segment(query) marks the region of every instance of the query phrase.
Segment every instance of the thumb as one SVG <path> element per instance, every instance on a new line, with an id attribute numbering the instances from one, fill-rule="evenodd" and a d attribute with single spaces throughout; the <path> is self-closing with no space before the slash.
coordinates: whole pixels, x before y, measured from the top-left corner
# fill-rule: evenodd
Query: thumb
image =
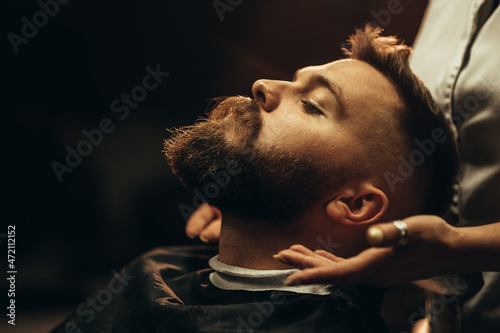
<path id="1" fill-rule="evenodd" d="M 367 231 L 366 238 L 367 236 L 367 243 L 371 246 L 379 247 L 396 246 L 401 236 L 400 231 L 391 223 L 381 223 L 370 227 Z M 412 239 L 408 238 L 408 243 L 410 243 Z M 409 238 L 411 234 L 409 231 L 408 236 Z"/>

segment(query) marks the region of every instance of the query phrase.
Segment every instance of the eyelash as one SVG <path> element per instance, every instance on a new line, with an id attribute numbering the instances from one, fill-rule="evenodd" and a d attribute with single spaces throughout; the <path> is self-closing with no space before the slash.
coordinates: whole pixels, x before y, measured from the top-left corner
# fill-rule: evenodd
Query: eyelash
<path id="1" fill-rule="evenodd" d="M 318 115 L 324 115 L 324 113 L 319 109 L 311 103 L 305 100 L 301 100 L 303 106 L 306 112 L 311 114 Z"/>

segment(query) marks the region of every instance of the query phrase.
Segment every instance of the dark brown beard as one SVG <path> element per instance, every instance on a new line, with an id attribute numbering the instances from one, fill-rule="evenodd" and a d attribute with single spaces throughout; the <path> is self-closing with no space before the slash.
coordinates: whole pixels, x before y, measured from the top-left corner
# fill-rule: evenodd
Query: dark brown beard
<path id="1" fill-rule="evenodd" d="M 301 215 L 317 201 L 332 186 L 338 186 L 339 181 L 343 181 L 339 174 L 332 176 L 331 167 L 302 155 L 275 147 L 257 149 L 254 144 L 262 127 L 259 107 L 254 100 L 242 97 L 230 97 L 220 102 L 209 115 L 207 120 L 173 131 L 172 137 L 165 141 L 165 151 L 169 165 L 174 173 L 184 185 L 196 193 L 200 193 L 207 202 L 225 212 L 241 217 L 269 221 L 287 221 Z"/>

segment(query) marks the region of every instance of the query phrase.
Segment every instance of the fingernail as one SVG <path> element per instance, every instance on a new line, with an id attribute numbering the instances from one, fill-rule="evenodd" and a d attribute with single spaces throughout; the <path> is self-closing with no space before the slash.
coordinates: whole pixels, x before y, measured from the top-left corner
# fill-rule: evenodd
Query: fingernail
<path id="1" fill-rule="evenodd" d="M 284 282 L 284 286 L 295 286 L 299 285 L 299 280 L 291 279 L 293 278 L 288 277 Z"/>
<path id="2" fill-rule="evenodd" d="M 384 235 L 381 229 L 377 228 L 372 228 L 368 230 L 367 237 L 367 241 L 369 245 L 376 245 L 381 244 L 384 238 Z"/>
<path id="3" fill-rule="evenodd" d="M 288 264 L 289 264 L 289 262 L 278 254 L 274 254 L 276 255 L 273 255 L 273 258 L 283 263 Z"/>
<path id="4" fill-rule="evenodd" d="M 209 240 L 202 235 L 199 236 L 199 237 L 201 241 L 205 243 L 209 243 Z"/>

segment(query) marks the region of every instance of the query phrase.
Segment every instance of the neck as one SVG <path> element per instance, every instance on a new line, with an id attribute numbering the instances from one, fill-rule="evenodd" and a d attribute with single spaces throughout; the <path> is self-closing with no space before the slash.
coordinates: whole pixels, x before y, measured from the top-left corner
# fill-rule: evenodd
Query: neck
<path id="1" fill-rule="evenodd" d="M 245 268 L 262 270 L 269 269 L 291 269 L 291 266 L 284 264 L 273 258 L 274 254 L 295 244 L 301 244 L 312 250 L 322 248 L 342 257 L 347 257 L 360 251 L 360 247 L 351 245 L 358 245 L 360 240 L 349 235 L 340 227 L 333 230 L 325 230 L 325 224 L 309 215 L 307 221 L 297 220 L 282 226 L 275 226 L 257 221 L 232 218 L 223 214 L 223 219 L 219 244 L 219 260 L 224 263 Z"/>
<path id="2" fill-rule="evenodd" d="M 232 219 L 228 217 L 224 217 L 221 229 L 221 233 L 219 243 L 219 260 L 224 263 L 245 268 L 264 270 L 265 269 L 290 269 L 291 267 L 280 262 L 273 258 L 273 255 L 277 253 L 281 250 L 289 247 L 294 244 L 301 243 L 292 235 L 294 234 L 292 225 L 281 228 L 277 226 L 264 225 L 260 222 L 249 220 Z"/>

